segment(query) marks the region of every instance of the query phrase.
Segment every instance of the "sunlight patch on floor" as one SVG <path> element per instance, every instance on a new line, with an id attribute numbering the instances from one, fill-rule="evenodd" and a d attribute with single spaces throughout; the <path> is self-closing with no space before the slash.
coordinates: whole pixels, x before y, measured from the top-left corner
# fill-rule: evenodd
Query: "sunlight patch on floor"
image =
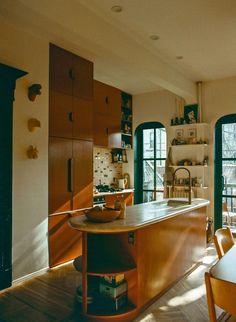
<path id="1" fill-rule="evenodd" d="M 207 255 L 209 256 L 205 256 L 202 261 L 203 264 L 211 264 L 215 261 L 217 257 L 214 255 Z"/>
<path id="2" fill-rule="evenodd" d="M 163 311 L 168 311 L 169 307 L 167 306 L 162 306 L 158 308 L 160 309 L 158 310 Z"/>
<path id="3" fill-rule="evenodd" d="M 152 319 L 154 319 L 154 315 L 151 313 L 149 313 L 149 314 L 145 316 L 145 317 L 138 321 L 143 322 L 147 322 L 151 320 Z"/>
<path id="4" fill-rule="evenodd" d="M 201 274 L 202 276 L 202 274 L 206 269 L 205 265 L 199 265 L 192 273 L 191 271 L 191 275 L 187 276 L 186 279 L 190 279 L 195 278 L 197 277 L 198 279 Z"/>
<path id="5" fill-rule="evenodd" d="M 204 296 L 206 292 L 204 283 L 203 285 L 198 286 L 198 287 L 188 291 L 182 295 L 181 296 L 177 296 L 171 299 L 167 302 L 168 305 L 174 307 L 182 305 L 186 305 L 199 299 L 203 296 Z"/>

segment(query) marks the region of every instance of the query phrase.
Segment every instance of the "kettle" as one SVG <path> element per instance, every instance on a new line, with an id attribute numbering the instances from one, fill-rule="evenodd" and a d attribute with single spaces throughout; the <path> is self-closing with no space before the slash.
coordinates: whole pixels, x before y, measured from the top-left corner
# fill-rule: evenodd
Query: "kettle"
<path id="1" fill-rule="evenodd" d="M 118 188 L 125 189 L 125 187 L 127 183 L 127 179 L 125 178 L 121 178 L 123 179 L 117 179 L 118 181 Z"/>

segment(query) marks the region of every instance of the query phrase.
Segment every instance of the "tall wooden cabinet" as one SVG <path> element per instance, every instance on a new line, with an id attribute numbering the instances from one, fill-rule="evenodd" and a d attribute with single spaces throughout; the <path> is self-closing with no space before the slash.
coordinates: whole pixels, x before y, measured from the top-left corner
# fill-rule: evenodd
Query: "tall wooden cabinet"
<path id="1" fill-rule="evenodd" d="M 98 81 L 94 81 L 94 143 L 95 145 L 108 147 L 113 148 L 121 148 L 121 131 L 120 127 L 121 113 L 121 91 L 118 89 Z"/>
<path id="2" fill-rule="evenodd" d="M 93 103 L 92 99 L 83 99 L 75 97 L 61 93 L 50 90 L 49 99 L 50 108 L 49 129 L 49 135 L 55 137 L 71 138 L 91 141 L 93 138 Z"/>
<path id="3" fill-rule="evenodd" d="M 50 71 L 49 112 L 49 226 L 49 261 L 51 267 L 62 263 L 72 259 L 78 256 L 81 250 L 81 238 L 80 233 L 75 234 L 74 232 L 68 225 L 69 215 L 60 213 L 92 206 L 93 194 L 93 171 L 92 167 L 93 149 L 93 64 L 90 62 L 63 49 L 51 44 L 50 47 Z"/>
<path id="4" fill-rule="evenodd" d="M 67 51 L 52 44 L 50 44 L 50 65 L 49 69 L 50 77 L 49 82 L 50 90 L 66 94 L 71 96 L 78 97 L 86 99 L 91 99 L 93 96 L 93 63 L 85 59 Z"/>

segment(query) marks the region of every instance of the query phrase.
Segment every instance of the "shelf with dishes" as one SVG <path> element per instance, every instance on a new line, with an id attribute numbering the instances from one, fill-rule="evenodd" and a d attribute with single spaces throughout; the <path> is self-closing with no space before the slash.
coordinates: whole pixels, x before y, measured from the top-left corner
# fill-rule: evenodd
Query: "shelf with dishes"
<path id="1" fill-rule="evenodd" d="M 202 198 L 206 197 L 208 186 L 207 182 L 208 182 L 207 174 L 206 172 L 208 168 L 208 165 L 170 165 L 170 167 L 173 176 L 174 172 L 174 171 L 179 170 L 176 172 L 174 185 L 175 193 L 175 198 L 182 197 L 180 198 L 185 197 L 187 196 L 187 192 L 189 188 L 189 177 L 184 169 L 182 171 L 182 168 L 188 169 L 190 172 L 191 187 L 193 194 L 192 192 L 192 197 L 197 197 Z M 168 191 L 172 192 L 171 188 L 169 188 L 170 190 Z M 173 197 L 172 193 L 169 197 Z M 173 181 L 172 184 L 173 186 Z"/>
<path id="2" fill-rule="evenodd" d="M 169 165 L 169 167 L 177 169 L 178 168 L 183 168 L 181 167 L 193 169 L 194 168 L 198 169 L 199 167 L 199 169 L 202 168 L 206 168 L 209 166 L 207 165 Z"/>
<path id="3" fill-rule="evenodd" d="M 124 92 L 121 92 L 121 142 L 122 148 L 131 149 L 132 147 L 132 135 L 133 127 L 132 123 L 133 119 L 132 104 L 132 97 L 131 95 Z"/>
<path id="4" fill-rule="evenodd" d="M 204 123 L 195 123 L 191 124 L 188 124 L 176 125 L 169 127 L 169 141 L 171 146 L 185 146 L 189 145 L 200 146 L 205 146 L 208 144 L 209 132 L 208 124 Z"/>
<path id="5" fill-rule="evenodd" d="M 170 126 L 168 130 L 169 153 L 168 158 L 170 168 L 172 173 L 181 167 L 187 168 L 190 172 L 192 182 L 191 183 L 191 187 L 194 197 L 207 197 L 208 191 L 208 181 L 209 183 L 208 172 L 209 160 L 208 155 L 209 133 L 209 128 L 207 123 L 193 123 L 191 124 L 182 124 Z M 176 181 L 175 183 L 176 195 L 180 196 L 181 194 L 185 194 L 188 177 L 186 171 L 178 170 L 176 173 Z"/>
<path id="6" fill-rule="evenodd" d="M 186 149 L 190 148 L 189 149 L 197 147 L 198 149 L 198 147 L 203 148 L 208 147 L 208 144 L 206 143 L 203 143 L 199 144 L 179 144 L 171 145 L 172 148 L 178 148 L 176 149 L 183 148 L 188 148 Z"/>

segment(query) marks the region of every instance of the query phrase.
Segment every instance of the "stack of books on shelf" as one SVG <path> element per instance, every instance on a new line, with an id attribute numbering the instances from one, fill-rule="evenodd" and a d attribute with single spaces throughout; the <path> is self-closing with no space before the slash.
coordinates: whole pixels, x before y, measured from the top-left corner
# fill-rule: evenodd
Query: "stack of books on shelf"
<path id="1" fill-rule="evenodd" d="M 124 306 L 127 302 L 127 282 L 123 273 L 118 275 L 110 276 L 104 276 L 100 278 L 99 289 L 101 303 L 99 304 L 106 309 L 113 311 L 117 311 Z"/>

